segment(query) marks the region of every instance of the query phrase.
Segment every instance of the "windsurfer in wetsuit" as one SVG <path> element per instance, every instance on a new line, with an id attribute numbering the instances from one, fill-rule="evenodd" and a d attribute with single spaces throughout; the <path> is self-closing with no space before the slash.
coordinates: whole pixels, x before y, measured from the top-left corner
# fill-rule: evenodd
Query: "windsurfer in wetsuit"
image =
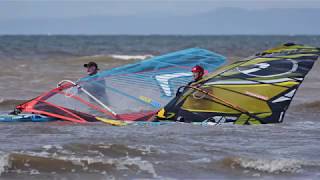
<path id="1" fill-rule="evenodd" d="M 191 71 L 193 74 L 193 76 L 194 80 L 188 83 L 188 85 L 192 85 L 192 84 L 197 82 L 201 80 L 202 80 L 204 73 L 204 68 L 198 65 L 197 65 L 193 67 Z"/>
<path id="2" fill-rule="evenodd" d="M 97 74 L 99 70 L 98 65 L 94 62 L 90 62 L 88 63 L 83 65 L 86 69 L 87 67 L 87 74 L 90 76 L 96 75 Z"/>
<path id="3" fill-rule="evenodd" d="M 172 100 L 162 109 L 158 112 L 155 118 L 155 121 L 165 119 L 169 119 L 174 117 L 175 116 L 170 117 L 170 115 L 164 115 L 166 114 L 162 113 L 168 109 L 170 109 L 174 111 L 172 112 L 176 111 L 174 110 L 177 106 L 178 101 L 180 98 L 181 94 L 185 94 L 184 93 L 188 88 L 189 86 L 198 87 L 201 85 L 197 83 L 202 80 L 204 73 L 204 68 L 198 65 L 195 65 L 191 70 L 191 71 L 193 75 L 193 80 L 186 85 L 187 86 L 182 86 L 179 88 L 178 89 L 176 93 L 176 97 Z M 172 120 L 184 122 L 184 120 L 183 118 L 175 119 L 175 118 Z"/>
<path id="4" fill-rule="evenodd" d="M 195 65 L 197 66 L 194 66 L 191 70 L 193 76 L 193 80 L 186 85 L 189 86 L 193 86 L 194 84 L 197 87 L 196 83 L 200 81 L 203 77 L 204 73 L 204 68 L 199 65 Z M 185 86 L 180 87 L 177 91 L 176 96 L 179 96 L 183 91 L 184 93 L 185 87 Z"/>
<path id="5" fill-rule="evenodd" d="M 83 65 L 87 70 L 88 78 L 85 83 L 81 83 L 81 87 L 88 91 L 91 94 L 100 101 L 104 104 L 107 104 L 107 100 L 106 91 L 105 92 L 106 85 L 105 81 L 103 77 L 99 76 L 98 72 L 99 70 L 98 65 L 94 62 L 90 62 L 88 63 Z M 91 98 L 89 96 L 89 98 L 91 102 L 95 102 L 96 101 Z"/>

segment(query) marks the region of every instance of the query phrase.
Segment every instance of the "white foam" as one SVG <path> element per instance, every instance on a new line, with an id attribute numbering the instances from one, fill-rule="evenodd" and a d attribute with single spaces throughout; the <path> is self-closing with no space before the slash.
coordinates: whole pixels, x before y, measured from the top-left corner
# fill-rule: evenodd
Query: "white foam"
<path id="1" fill-rule="evenodd" d="M 143 160 L 142 161 L 140 157 L 130 158 L 128 156 L 125 160 L 121 161 L 118 162 L 122 164 L 120 165 L 136 165 L 138 166 L 140 170 L 145 171 L 153 175 L 154 178 L 158 176 L 157 175 L 153 166 L 150 162 Z"/>
<path id="2" fill-rule="evenodd" d="M 28 66 L 25 64 L 19 64 L 18 67 L 21 67 L 24 68 Z"/>
<path id="3" fill-rule="evenodd" d="M 110 57 L 123 60 L 133 60 L 138 59 L 136 60 L 141 60 L 153 57 L 153 55 L 119 55 L 115 54 L 113 55 L 109 55 Z"/>
<path id="4" fill-rule="evenodd" d="M 34 169 L 33 168 L 30 172 L 30 175 L 37 175 L 41 173 L 38 171 L 39 170 Z"/>
<path id="5" fill-rule="evenodd" d="M 85 165 L 88 164 L 89 165 L 94 163 L 111 164 L 112 164 L 116 166 L 118 170 L 121 170 L 128 169 L 128 165 L 135 165 L 139 167 L 140 171 L 144 171 L 149 173 L 153 175 L 153 177 L 157 177 L 157 175 L 153 166 L 150 162 L 143 160 L 139 157 L 131 158 L 128 157 L 116 159 L 106 159 L 108 160 L 103 159 L 99 159 L 88 157 L 87 156 L 79 158 L 80 157 L 76 157 L 70 156 L 72 157 L 59 157 L 58 159 L 69 161 L 71 161 L 74 165 L 78 165 L 83 167 L 83 170 L 87 170 L 88 167 Z"/>
<path id="6" fill-rule="evenodd" d="M 53 149 L 51 148 L 59 149 L 59 150 L 63 149 L 63 147 L 59 145 L 45 145 L 41 147 L 46 150 L 48 150 Z"/>
<path id="7" fill-rule="evenodd" d="M 139 157 L 131 158 L 127 156 L 122 158 L 113 159 L 107 158 L 109 159 L 105 159 L 102 157 L 91 157 L 87 156 L 79 157 L 72 155 L 65 156 L 57 155 L 53 155 L 46 152 L 24 152 L 24 154 L 27 154 L 32 156 L 48 158 L 54 158 L 58 160 L 62 160 L 71 162 L 74 165 L 82 167 L 83 171 L 87 171 L 89 170 L 89 166 L 88 165 L 96 163 L 106 164 L 110 164 L 115 165 L 118 170 L 124 169 L 128 169 L 128 166 L 133 165 L 137 166 L 139 169 L 139 171 L 143 171 L 148 173 L 152 175 L 154 179 L 155 178 L 159 177 L 158 176 L 153 166 L 149 161 L 143 160 Z M 9 166 L 8 163 L 8 156 L 0 156 L 0 174 L 5 171 L 5 167 Z M 29 173 L 32 174 L 37 174 L 40 172 L 34 169 Z M 41 148 L 48 149 L 54 147 L 50 145 L 46 145 Z"/>
<path id="8" fill-rule="evenodd" d="M 46 145 L 42 146 L 42 148 L 48 150 L 52 148 L 52 145 Z"/>
<path id="9" fill-rule="evenodd" d="M 159 153 L 158 148 L 156 146 L 150 145 L 143 146 L 139 145 L 141 146 L 127 146 L 130 148 L 142 151 L 142 154 L 146 155 L 147 154 L 155 153 Z"/>
<path id="10" fill-rule="evenodd" d="M 105 149 L 108 149 L 112 146 L 110 145 L 100 145 L 97 147 Z"/>
<path id="11" fill-rule="evenodd" d="M 5 154 L 0 154 L 0 176 L 4 171 L 5 173 L 6 167 L 10 166 L 9 163 L 9 156 Z"/>
<path id="12" fill-rule="evenodd" d="M 196 163 L 208 163 L 212 162 L 212 160 L 208 158 L 204 158 L 206 157 L 198 159 L 190 160 L 187 162 Z"/>
<path id="13" fill-rule="evenodd" d="M 257 170 L 264 172 L 273 173 L 286 172 L 297 173 L 301 171 L 302 169 L 302 165 L 306 164 L 303 161 L 287 159 L 277 159 L 273 160 L 261 159 L 253 159 L 243 158 L 239 158 L 237 161 L 241 167 L 245 168 L 249 168 Z"/>

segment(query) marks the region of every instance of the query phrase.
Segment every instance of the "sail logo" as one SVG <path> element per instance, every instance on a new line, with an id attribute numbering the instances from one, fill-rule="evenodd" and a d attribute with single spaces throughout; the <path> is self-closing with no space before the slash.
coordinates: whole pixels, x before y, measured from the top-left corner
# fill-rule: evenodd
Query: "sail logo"
<path id="1" fill-rule="evenodd" d="M 273 77 L 286 75 L 297 71 L 298 67 L 298 62 L 292 59 L 283 59 L 285 60 L 275 61 L 271 61 L 244 66 L 237 67 L 237 69 L 240 73 L 253 77 L 265 77 L 265 78 L 269 77 Z"/>
<path id="2" fill-rule="evenodd" d="M 185 77 L 192 76 L 192 73 L 190 72 L 183 72 L 179 73 L 175 73 L 167 74 L 156 75 L 155 78 L 159 84 L 165 95 L 170 97 L 173 96 L 172 87 L 170 87 L 170 85 L 169 81 L 175 78 Z"/>

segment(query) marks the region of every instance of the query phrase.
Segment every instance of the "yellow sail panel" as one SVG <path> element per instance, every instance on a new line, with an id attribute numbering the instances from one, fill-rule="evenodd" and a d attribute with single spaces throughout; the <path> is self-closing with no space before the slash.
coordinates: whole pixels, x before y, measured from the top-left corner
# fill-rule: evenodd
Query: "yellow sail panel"
<path id="1" fill-rule="evenodd" d="M 288 45 L 283 45 L 281 46 L 267 50 L 263 51 L 266 53 L 275 53 L 292 51 L 296 51 L 300 49 L 308 49 L 308 51 L 315 49 L 315 48 L 311 46 L 295 45 L 286 46 Z"/>
<path id="2" fill-rule="evenodd" d="M 218 75 L 224 72 L 225 71 L 232 69 L 235 67 L 239 66 L 241 64 L 245 62 L 241 61 L 238 61 L 240 62 L 236 62 L 222 67 L 217 69 L 217 70 L 212 73 L 207 75 L 200 81 L 199 82 L 199 83 L 207 81 L 209 79 L 213 78 L 213 77 Z"/>
<path id="3" fill-rule="evenodd" d="M 232 122 L 238 124 L 254 124 L 277 123 L 282 122 L 284 115 L 290 104 L 299 86 L 303 82 L 304 78 L 320 55 L 320 49 L 313 47 L 293 44 L 288 42 L 287 44 L 259 53 L 246 59 L 227 66 L 214 73 L 210 74 L 194 87 L 190 87 L 179 97 L 175 98 L 177 103 L 169 103 L 169 105 L 165 106 L 166 114 L 171 113 L 175 114 L 173 119 L 190 122 L 195 121 L 199 122 L 203 121 L 208 122 Z"/>
<path id="4" fill-rule="evenodd" d="M 263 113 L 255 115 L 257 116 L 257 117 L 262 119 L 268 117 L 272 115 L 272 113 Z"/>
<path id="5" fill-rule="evenodd" d="M 254 64 L 267 62 L 270 61 L 275 61 L 280 59 L 282 59 L 277 57 L 275 58 L 263 58 L 257 57 L 259 58 L 252 59 L 251 61 L 247 61 L 247 62 L 241 65 L 242 66 L 254 65 Z"/>
<path id="6" fill-rule="evenodd" d="M 253 84 L 233 85 L 214 85 L 214 87 L 217 87 L 213 89 L 220 89 L 218 88 L 228 89 L 228 90 L 237 92 L 242 94 L 245 96 L 250 96 L 254 97 L 258 99 L 264 100 L 268 100 L 274 97 L 275 96 L 280 94 L 288 89 L 288 87 L 292 87 L 300 83 L 295 82 L 291 82 L 293 81 L 284 83 L 278 83 L 278 86 L 273 85 L 269 84 L 257 84 L 251 85 Z"/>
<path id="7" fill-rule="evenodd" d="M 250 116 L 246 114 L 242 114 L 237 120 L 235 123 L 235 124 L 242 125 L 246 124 L 247 122 L 250 118 Z"/>
<path id="8" fill-rule="evenodd" d="M 246 96 L 239 93 L 230 91 L 228 90 L 211 87 L 212 88 L 211 92 L 213 92 L 213 97 L 211 96 L 205 95 L 201 98 L 201 93 L 195 91 L 192 95 L 187 98 L 185 102 L 182 106 L 182 108 L 189 109 L 193 109 L 196 111 L 200 110 L 208 112 L 221 112 L 226 113 L 239 112 L 239 111 L 229 107 L 224 104 L 230 102 L 233 106 L 241 108 L 239 109 L 244 109 L 249 112 L 270 112 L 270 109 L 268 105 L 264 100 L 260 100 L 251 96 Z M 206 88 L 207 91 L 210 88 Z"/>
<path id="9" fill-rule="evenodd" d="M 278 57 L 285 58 L 292 58 L 290 59 L 295 58 L 304 57 L 305 58 L 309 56 L 310 56 L 310 58 L 311 60 L 314 55 L 315 57 L 315 54 L 293 54 L 295 55 L 290 55 L 280 56 Z M 309 50 L 308 52 L 310 52 Z M 316 50 L 315 51 L 316 53 Z"/>
<path id="10" fill-rule="evenodd" d="M 241 111 L 239 111 L 233 108 L 227 106 L 223 104 L 217 102 L 213 102 L 212 99 L 209 99 L 205 98 L 201 100 L 196 100 L 192 98 L 187 98 L 182 107 L 180 108 L 182 109 L 190 111 L 205 112 L 220 112 L 232 114 L 237 114 Z"/>

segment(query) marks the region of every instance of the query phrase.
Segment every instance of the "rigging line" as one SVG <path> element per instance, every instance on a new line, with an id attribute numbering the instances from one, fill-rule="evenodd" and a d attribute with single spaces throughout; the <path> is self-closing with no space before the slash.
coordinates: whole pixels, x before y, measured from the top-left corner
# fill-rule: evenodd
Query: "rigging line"
<path id="1" fill-rule="evenodd" d="M 188 69 L 193 65 L 189 66 L 183 66 L 176 64 L 166 62 L 162 62 L 156 61 L 158 63 L 172 65 L 173 67 L 162 68 L 160 67 L 161 71 L 162 70 L 175 68 L 182 69 Z M 201 59 L 202 63 L 206 64 L 210 66 L 211 63 L 205 62 L 206 60 L 210 59 L 214 59 L 218 57 L 219 58 L 223 58 L 222 56 L 218 56 L 216 57 L 205 57 Z M 160 69 L 159 68 L 159 67 L 154 67 L 153 69 L 145 71 L 139 72 L 134 72 L 132 73 L 137 74 L 144 73 L 153 72 Z M 222 62 L 221 61 L 223 60 L 214 60 L 216 61 L 212 63 L 220 63 L 216 66 L 217 65 L 213 66 L 216 67 L 224 62 Z M 128 75 L 128 72 L 127 74 L 122 74 L 110 75 L 111 76 L 117 76 L 121 75 L 123 75 L 121 76 Z M 122 70 L 119 71 L 121 72 L 114 72 L 116 73 L 120 73 L 126 70 L 124 69 Z M 101 75 L 108 76 L 110 76 L 108 75 L 107 75 L 102 72 Z M 109 74 L 110 74 L 110 71 L 106 73 Z M 117 71 L 117 69 L 112 70 L 115 71 Z M 149 63 L 153 63 L 155 62 L 151 62 Z M 130 74 L 132 74 L 131 72 Z"/>
<path id="2" fill-rule="evenodd" d="M 276 84 L 274 83 L 268 83 L 257 80 L 250 79 L 239 77 L 234 77 L 235 79 L 239 79 L 249 81 L 255 82 L 261 84 L 269 84 L 275 86 L 286 88 L 290 88 L 291 87 Z M 225 76 L 222 74 L 226 72 L 223 72 L 219 74 L 215 77 L 220 77 L 225 78 L 223 77 L 227 77 L 229 76 Z M 293 80 L 291 81 L 297 82 L 301 82 L 295 79 L 291 78 L 289 78 Z M 241 63 L 240 65 L 233 67 L 236 68 L 242 65 Z M 281 69 L 279 68 L 273 68 L 276 69 Z"/>
<path id="3" fill-rule="evenodd" d="M 129 90 L 130 84 L 130 82 L 125 82 L 113 81 L 109 81 L 108 84 L 110 84 L 110 85 L 115 87 L 116 88 L 120 87 L 125 88 L 128 90 Z M 154 84 L 155 85 L 149 85 L 148 83 L 148 91 L 149 89 L 158 90 L 159 88 L 159 86 L 158 86 Z M 144 83 L 135 83 L 133 84 L 138 86 L 137 87 L 140 85 L 147 85 Z M 146 88 L 145 86 L 144 88 Z"/>
<path id="4" fill-rule="evenodd" d="M 117 113 L 116 113 L 110 108 L 103 103 L 90 93 L 85 89 L 79 85 L 76 86 L 80 88 L 80 90 L 81 90 L 91 98 L 94 100 L 100 105 L 106 109 L 110 112 L 116 117 L 117 117 Z"/>
<path id="5" fill-rule="evenodd" d="M 135 72 L 134 72 L 130 74 L 120 74 L 108 76 L 109 75 L 104 75 L 103 72 L 99 74 L 101 75 L 99 76 L 106 76 L 104 77 L 94 78 L 94 79 L 89 77 L 88 79 L 88 77 L 81 81 L 81 79 L 80 78 L 79 84 L 81 84 L 83 82 L 89 81 L 89 80 L 93 81 L 97 81 L 101 79 L 102 78 L 115 77 L 119 77 L 128 75 L 132 75 L 133 74 L 138 77 L 145 78 L 147 76 L 154 76 L 153 72 L 157 70 L 153 69 L 149 71 Z M 179 71 L 185 72 L 180 69 L 184 69 L 192 67 L 190 66 L 186 66 L 185 68 L 181 68 L 181 67 L 177 69 L 177 68 L 178 67 L 161 68 L 161 70 L 172 69 L 176 69 Z M 215 69 L 216 69 L 217 66 L 212 67 Z M 169 73 L 173 71 L 168 71 L 168 73 Z M 206 64 L 208 64 L 207 62 Z M 122 71 L 124 71 L 123 69 Z M 110 73 L 109 71 L 108 73 Z M 143 75 L 140 75 L 141 74 Z"/>
<path id="6" fill-rule="evenodd" d="M 128 94 L 122 91 L 118 90 L 115 88 L 113 88 L 109 86 L 100 84 L 101 83 L 95 83 L 94 81 L 95 84 L 102 87 L 107 88 L 114 92 L 125 96 L 132 99 L 142 103 L 148 105 L 152 107 L 154 107 L 152 104 L 142 100 L 134 96 Z M 123 84 L 127 87 L 128 84 Z"/>
<path id="7" fill-rule="evenodd" d="M 172 75 L 179 74 L 177 73 L 167 73 L 169 74 L 161 74 L 150 76 L 140 77 L 136 76 L 132 76 L 120 77 L 121 76 L 110 78 L 104 78 L 107 79 L 114 79 L 121 80 L 119 79 L 124 80 L 129 80 L 131 79 L 140 81 L 144 82 L 148 81 L 152 81 L 157 80 L 153 77 L 158 76 L 162 77 L 160 76 L 162 75 L 166 77 L 168 77 L 165 75 Z M 172 79 L 177 79 L 187 77 L 191 78 L 192 76 L 191 72 L 190 74 L 185 72 L 181 72 L 183 73 L 187 73 L 186 74 L 182 74 L 184 76 L 174 77 L 170 79 L 174 80 Z M 178 79 L 177 81 L 179 81 Z M 180 74 L 182 73 L 179 73 Z"/>
<path id="8" fill-rule="evenodd" d="M 140 89 L 148 88 L 148 90 L 152 90 L 157 91 L 163 90 L 163 87 L 160 85 L 164 85 L 169 89 L 175 89 L 180 86 L 188 84 L 190 81 L 173 83 L 171 82 L 168 83 L 170 84 L 162 83 L 156 83 L 158 84 L 152 83 L 148 84 L 144 83 L 140 83 L 125 82 L 113 81 L 109 81 L 108 85 L 109 84 L 116 87 L 120 87 L 128 89 L 129 86 L 130 88 L 130 83 L 132 83 L 132 85 L 137 85 L 135 86 L 139 87 L 140 84 L 141 86 L 142 84 L 143 88 L 135 88 L 142 90 Z"/>
<path id="9" fill-rule="evenodd" d="M 221 89 L 232 92 L 246 96 L 254 98 L 260 100 L 267 102 L 268 100 L 260 98 L 255 96 L 251 96 L 251 95 L 240 92 L 233 90 L 227 88 L 214 86 L 216 88 Z"/>
<path id="10" fill-rule="evenodd" d="M 296 66 L 296 69 L 294 70 L 297 70 L 299 66 L 298 67 L 299 59 L 295 59 L 291 58 L 286 59 L 280 58 L 282 59 L 278 59 L 273 61 L 268 61 L 260 62 L 253 64 L 248 64 L 252 66 L 255 65 L 262 63 L 277 62 L 279 63 L 280 60 L 280 62 L 283 61 L 290 61 L 293 65 L 293 67 Z M 282 70 L 283 68 L 281 67 L 279 68 L 275 66 L 272 66 L 272 70 Z M 238 71 L 243 74 L 238 68 L 237 71 Z M 291 68 L 290 72 L 293 69 L 295 68 Z M 240 67 L 239 65 L 238 67 L 234 67 L 236 68 Z M 247 66 L 242 66 L 245 67 Z M 283 64 L 282 62 L 281 64 Z M 279 65 L 278 63 L 277 65 Z M 292 71 L 291 73 L 293 73 Z"/>
<path id="11" fill-rule="evenodd" d="M 124 84 L 128 85 L 128 83 L 140 84 L 145 85 L 147 84 L 149 86 L 158 87 L 159 84 L 163 84 L 162 83 L 155 79 L 152 79 L 143 81 L 136 79 L 130 78 L 132 79 L 107 79 L 107 82 L 114 82 L 116 84 Z M 168 83 L 175 85 L 182 85 L 186 84 L 192 80 L 190 75 L 190 77 L 184 78 L 182 79 L 181 77 L 178 81 L 178 78 L 169 79 Z"/>
<path id="12" fill-rule="evenodd" d="M 173 68 L 174 67 L 170 68 L 170 71 L 159 71 L 153 70 L 153 72 L 146 72 L 148 73 L 144 72 L 128 74 L 122 74 L 110 76 L 106 76 L 105 78 L 112 78 L 117 77 L 115 78 L 122 77 L 124 78 L 129 77 L 136 77 L 141 78 L 152 77 L 156 75 L 167 74 L 180 73 L 189 72 L 191 71 L 187 71 L 183 69 Z M 191 67 L 190 68 L 191 70 Z"/>
<path id="13" fill-rule="evenodd" d="M 227 67 L 227 69 L 226 69 L 221 72 L 220 72 L 217 74 L 211 77 L 200 82 L 200 83 L 205 82 L 212 78 L 220 75 L 221 74 L 226 72 L 230 70 L 234 70 L 232 69 L 242 65 L 243 64 L 244 64 L 249 61 L 253 59 L 255 58 L 253 58 L 251 59 L 241 61 L 237 61 L 227 66 L 230 66 L 229 68 Z M 219 69 L 218 70 L 219 72 Z"/>
<path id="14" fill-rule="evenodd" d="M 134 81 L 139 82 L 151 82 L 156 79 L 154 79 L 150 77 L 141 78 L 137 77 L 119 77 L 115 78 L 106 78 L 106 80 L 111 79 L 120 80 L 130 82 Z"/>
<path id="15" fill-rule="evenodd" d="M 171 89 L 169 90 L 175 92 L 177 88 L 178 89 L 181 85 L 184 85 L 188 83 L 190 81 L 186 81 L 182 82 L 170 82 L 170 85 L 168 87 Z M 149 84 L 148 85 L 148 90 L 152 90 L 154 93 L 158 93 L 163 91 L 163 90 L 159 84 L 151 83 Z M 125 88 L 128 88 L 128 83 L 131 83 L 129 82 L 125 83 L 121 83 L 118 81 L 109 81 L 109 85 L 110 84 L 114 86 Z M 145 83 L 141 83 L 139 84 L 145 85 Z M 140 83 L 136 83 L 137 85 Z M 114 82 L 115 84 L 111 83 Z M 122 92 L 121 90 L 120 92 Z"/>
<path id="16" fill-rule="evenodd" d="M 79 87 L 80 91 L 81 90 L 91 98 L 94 100 L 100 105 L 106 109 L 110 112 L 116 117 L 117 117 L 117 113 L 115 112 L 107 106 L 104 104 L 98 99 L 90 93 L 85 89 L 82 87 L 78 85 L 76 86 Z"/>
<path id="17" fill-rule="evenodd" d="M 64 83 L 64 82 L 68 82 L 72 84 L 76 87 L 83 91 L 86 94 L 100 105 L 106 109 L 113 114 L 113 116 L 117 117 L 117 113 L 116 113 L 111 109 L 99 100 L 85 89 L 81 86 L 80 85 L 73 82 L 74 81 L 67 80 L 63 80 L 59 82 L 58 85 L 60 85 Z"/>
<path id="18" fill-rule="evenodd" d="M 248 111 L 236 105 L 234 105 L 231 103 L 218 97 L 217 97 L 214 95 L 206 91 L 196 87 L 192 86 L 185 86 L 193 89 L 194 89 L 203 93 L 220 101 L 221 101 L 226 104 L 241 112 L 246 112 L 250 113 Z"/>
<path id="19" fill-rule="evenodd" d="M 317 56 L 316 54 L 312 53 L 296 53 L 292 54 L 285 55 L 273 56 L 268 56 L 266 57 L 262 56 L 258 56 L 258 58 L 264 58 L 269 59 L 278 58 L 285 59 L 283 58 L 290 59 L 297 59 L 299 60 L 301 58 L 308 58 L 312 57 Z M 287 57 L 290 56 L 295 56 L 293 55 L 297 55 L 297 57 Z"/>
<path id="20" fill-rule="evenodd" d="M 243 78 L 241 77 L 233 77 L 236 79 L 244 80 L 258 83 L 259 84 L 264 84 L 280 87 L 289 89 L 287 88 L 291 88 L 288 86 L 286 86 L 273 83 L 269 83 L 257 80 Z M 227 78 L 230 76 L 218 75 L 218 76 L 223 78 Z M 301 82 L 295 79 L 290 78 L 292 81 L 297 82 Z M 219 85 L 218 83 L 217 85 Z"/>
<path id="21" fill-rule="evenodd" d="M 117 93 L 125 96 L 132 99 L 142 103 L 148 105 L 152 107 L 154 107 L 153 104 L 149 103 L 138 98 L 134 96 L 130 95 L 126 93 L 116 89 L 109 86 L 106 86 L 106 88 L 108 88 Z"/>
<path id="22" fill-rule="evenodd" d="M 153 79 L 142 81 L 138 79 L 129 78 L 131 79 L 127 80 L 129 79 L 105 79 L 109 82 L 114 82 L 116 84 L 123 84 L 128 85 L 128 83 L 132 83 L 146 85 L 147 83 L 149 87 L 159 87 L 159 83 L 157 80 Z M 174 78 L 169 80 L 169 83 L 175 85 L 182 85 L 187 84 L 190 80 L 191 82 L 191 76 L 187 78 L 180 78 L 178 81 L 178 78 Z"/>
<path id="23" fill-rule="evenodd" d="M 262 119 L 256 116 L 239 106 L 233 104 L 214 95 L 206 91 L 196 87 L 192 86 L 185 86 L 195 90 L 199 91 L 209 96 L 210 97 L 214 98 L 226 104 L 224 104 L 224 105 L 238 111 L 248 115 L 249 117 L 254 118 L 260 120 Z M 216 100 L 212 99 L 214 102 L 218 102 Z M 249 119 L 245 122 L 247 123 L 250 118 L 247 118 Z"/>
<path id="24" fill-rule="evenodd" d="M 38 102 L 41 102 L 50 106 L 52 106 L 63 111 L 64 112 L 68 113 L 67 114 L 77 118 L 79 119 L 74 120 L 74 119 L 70 121 L 72 121 L 82 123 L 88 122 L 86 120 L 76 114 L 72 112 L 68 109 L 60 106 L 58 106 L 52 103 L 42 100 L 38 100 Z M 65 116 L 63 116 L 69 118 L 67 119 L 72 119 L 72 118 Z M 47 111 L 46 114 L 48 114 Z M 51 114 L 53 113 L 48 113 Z"/>
<path id="25" fill-rule="evenodd" d="M 197 57 L 201 57 L 201 59 L 216 58 L 220 58 L 224 57 L 220 55 L 220 56 L 214 53 L 208 51 L 204 51 L 200 49 L 195 49 L 191 50 L 181 51 L 180 52 L 168 54 L 169 55 L 164 55 L 156 57 L 153 58 L 154 61 L 166 64 L 172 65 L 172 63 L 165 62 L 161 61 L 163 62 L 159 61 L 163 59 L 169 59 L 167 58 L 179 60 L 183 59 L 183 60 L 192 58 Z M 188 53 L 190 54 L 187 54 Z M 192 53 L 194 54 L 191 54 Z"/>
<path id="26" fill-rule="evenodd" d="M 88 121 L 84 120 L 85 121 L 76 120 L 76 119 L 65 116 L 61 116 L 63 115 L 49 113 L 46 111 L 34 109 L 33 111 L 32 109 L 32 113 L 40 114 L 45 115 L 47 116 L 56 118 L 61 119 L 67 120 L 73 122 L 81 123 L 85 123 Z"/>
<path id="27" fill-rule="evenodd" d="M 130 76 L 126 76 L 121 74 L 122 75 L 117 75 L 101 77 L 97 76 L 98 77 L 87 78 L 86 80 L 78 81 L 78 84 L 82 84 L 87 82 L 91 82 L 98 81 L 103 79 L 114 78 L 119 78 L 128 79 L 128 77 L 134 77 L 142 79 L 152 78 L 155 74 L 151 73 L 149 74 L 141 74 L 143 75 L 137 74 L 130 74 Z M 171 71 L 167 72 L 170 73 L 170 72 Z M 181 71 L 180 69 L 179 71 Z"/>
<path id="28" fill-rule="evenodd" d="M 138 72 L 125 72 L 125 75 L 120 73 L 124 73 L 124 71 L 127 71 L 127 68 L 123 69 L 122 70 L 117 72 L 116 70 L 116 69 L 105 72 L 102 72 L 98 75 L 107 77 L 122 76 L 126 76 L 134 74 L 136 75 L 145 74 L 152 74 L 154 72 L 159 72 L 157 71 L 162 70 L 164 71 L 170 69 L 168 70 L 175 69 L 179 69 L 179 70 L 183 69 L 187 69 L 191 68 L 191 66 L 187 66 L 183 67 L 184 66 L 180 67 L 163 67 L 156 69 L 156 67 L 151 68 L 153 69 L 141 71 L 138 70 Z M 87 78 L 88 80 L 88 77 L 84 77 Z M 177 66 L 176 64 L 175 66 Z M 114 72 L 115 70 L 116 72 Z M 168 72 L 170 72 L 169 70 Z M 114 74 L 111 74 L 112 73 Z"/>
<path id="29" fill-rule="evenodd" d="M 61 91 L 59 92 L 58 93 L 58 94 L 67 95 L 67 96 L 79 101 L 80 102 L 88 106 L 93 109 L 103 113 L 107 115 L 113 116 L 113 114 L 111 112 L 107 111 L 104 109 L 91 103 L 90 103 L 78 96 L 72 95 L 70 93 L 66 93 Z"/>
<path id="30" fill-rule="evenodd" d="M 114 79 L 107 79 L 105 80 L 109 83 L 107 84 L 111 84 L 115 86 L 120 86 L 128 88 L 128 85 L 131 83 L 139 85 L 139 84 L 143 85 L 147 85 L 146 84 L 150 87 L 156 87 L 158 90 L 158 86 L 153 83 L 148 82 L 136 81 L 131 80 L 125 81 L 125 79 L 120 80 Z M 97 82 L 92 82 L 92 84 L 98 85 L 102 87 L 103 87 L 105 86 Z"/>
<path id="31" fill-rule="evenodd" d="M 220 72 L 219 73 L 212 76 L 210 76 L 210 75 L 204 78 L 204 79 L 197 82 L 196 83 L 195 85 L 202 84 L 200 85 L 204 84 L 213 78 L 218 76 L 228 71 L 233 69 L 234 68 L 239 66 L 251 60 L 251 59 L 247 60 L 237 61 L 233 63 L 230 63 L 232 64 L 226 66 L 226 69 L 225 69 Z M 222 67 L 221 67 L 222 69 L 224 68 Z M 219 70 L 220 69 L 216 70 L 219 71 Z M 214 72 L 212 73 L 214 74 Z"/>

